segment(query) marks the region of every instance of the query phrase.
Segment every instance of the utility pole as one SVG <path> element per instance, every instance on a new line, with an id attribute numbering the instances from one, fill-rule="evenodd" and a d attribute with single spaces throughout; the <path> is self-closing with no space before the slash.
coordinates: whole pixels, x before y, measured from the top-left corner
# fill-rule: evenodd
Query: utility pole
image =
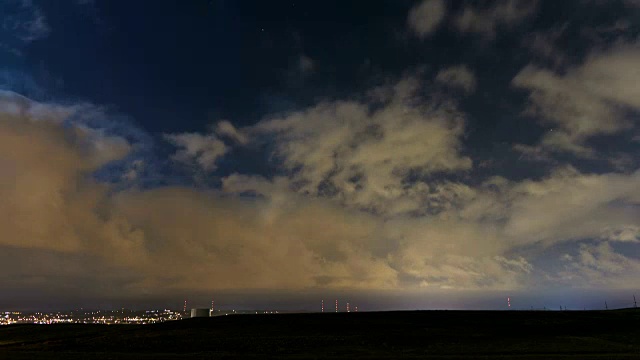
<path id="1" fill-rule="evenodd" d="M 635 295 L 633 296 L 634 300 L 634 308 L 637 308 L 637 304 Z"/>
<path id="2" fill-rule="evenodd" d="M 605 309 L 608 310 L 608 306 L 606 300 L 605 303 Z"/>

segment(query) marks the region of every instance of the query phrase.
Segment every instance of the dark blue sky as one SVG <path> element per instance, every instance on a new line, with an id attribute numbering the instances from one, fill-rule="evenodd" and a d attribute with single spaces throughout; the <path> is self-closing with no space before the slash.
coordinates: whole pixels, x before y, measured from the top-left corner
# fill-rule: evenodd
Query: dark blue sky
<path id="1" fill-rule="evenodd" d="M 198 1 L 158 1 L 153 4 L 100 1 L 41 4 L 51 30 L 45 39 L 21 45 L 21 57 L 5 54 L 18 70 L 29 75 L 42 91 L 41 97 L 94 103 L 111 107 L 151 134 L 202 131 L 219 120 L 228 119 L 238 126 L 252 125 L 268 115 L 305 108 L 321 100 L 359 97 L 368 89 L 400 77 L 409 71 L 422 70 L 425 78 L 432 77 L 440 68 L 465 62 L 472 68 L 483 89 L 461 101 L 461 107 L 468 113 L 467 150 L 489 158 L 515 143 L 533 144 L 545 129 L 519 116 L 527 92 L 513 92 L 510 80 L 532 60 L 545 65 L 545 58 L 538 58 L 526 49 L 527 34 L 537 30 L 570 25 L 558 43 L 568 54 L 565 66 L 581 62 L 593 44 L 582 33 L 585 27 L 613 25 L 624 11 L 622 2 L 577 10 L 572 2 L 543 2 L 539 13 L 496 35 L 492 40 L 449 31 L 446 25 L 436 31 L 427 42 L 406 32 L 406 16 L 413 2 L 375 1 L 365 6 L 337 1 L 320 3 L 287 1 L 265 2 Z M 313 61 L 313 73 L 303 75 L 300 65 L 301 55 Z M 463 2 L 449 3 L 450 12 L 462 11 Z M 633 27 L 623 37 L 633 39 L 639 29 Z"/>
<path id="2" fill-rule="evenodd" d="M 35 208 L 7 208 L 20 219 L 7 222 L 23 238 L 21 221 L 39 221 L 52 240 L 0 243 L 19 252 L 36 251 L 56 268 L 70 250 L 78 260 L 64 275 L 71 290 L 87 282 L 81 270 L 96 257 L 94 275 L 108 270 L 115 275 L 99 279 L 92 296 L 171 297 L 178 293 L 273 289 L 352 292 L 400 289 L 409 293 L 452 289 L 494 292 L 569 287 L 607 292 L 640 285 L 615 265 L 620 264 L 640 275 L 639 117 L 640 4 L 635 0 L 357 1 L 114 1 L 88 0 L 64 1 L 10 0 L 0 5 L 0 106 L 3 116 L 51 120 L 65 135 L 46 135 L 31 128 L 20 130 L 52 156 L 51 164 L 40 164 L 16 143 L 5 149 L 7 162 L 27 169 L 6 182 L 15 204 L 30 203 L 18 184 L 33 184 L 31 175 L 52 180 L 48 194 L 65 194 L 50 201 L 66 218 L 50 221 Z M 193 263 L 193 272 L 238 273 L 234 283 L 221 280 L 203 287 L 184 280 L 182 270 L 164 278 L 157 265 L 169 261 L 170 267 Z M 119 252 L 123 244 L 137 244 L 140 263 L 120 262 L 96 254 L 102 251 Z M 11 284 L 25 293 L 35 292 L 27 280 Z M 168 238 L 169 228 L 184 229 L 190 236 Z M 274 255 L 265 250 L 265 240 L 281 247 Z M 291 254 L 301 262 L 281 260 L 279 253 Z M 22 139 L 12 127 L 6 139 Z M 50 229 L 51 224 L 68 224 L 64 231 Z M 72 237 L 100 239 L 67 243 Z M 78 220 L 84 210 L 96 218 Z M 166 281 L 166 290 L 149 290 Z M 114 227 L 120 235 L 105 235 Z M 333 229 L 319 236 L 315 230 Z M 18 271 L 28 280 L 28 269 Z"/>

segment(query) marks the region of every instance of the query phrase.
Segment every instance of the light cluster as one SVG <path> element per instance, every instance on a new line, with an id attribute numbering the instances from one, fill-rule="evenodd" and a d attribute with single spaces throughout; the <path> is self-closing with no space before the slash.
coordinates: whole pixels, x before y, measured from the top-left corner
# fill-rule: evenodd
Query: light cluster
<path id="1" fill-rule="evenodd" d="M 86 324 L 150 324 L 183 319 L 183 314 L 177 311 L 167 310 L 153 310 L 135 311 L 123 309 L 124 310 L 107 310 L 87 311 L 81 310 L 58 312 L 8 312 L 0 313 L 0 325 L 23 324 L 54 324 L 63 323 Z"/>

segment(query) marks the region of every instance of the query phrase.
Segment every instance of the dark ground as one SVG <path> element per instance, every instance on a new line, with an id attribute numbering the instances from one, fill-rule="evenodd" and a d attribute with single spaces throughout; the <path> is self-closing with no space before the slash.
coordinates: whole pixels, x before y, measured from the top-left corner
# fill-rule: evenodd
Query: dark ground
<path id="1" fill-rule="evenodd" d="M 0 327 L 0 359 L 177 359 L 266 358 L 312 359 L 334 358 L 353 359 L 384 358 L 485 359 L 489 358 L 510 359 L 640 359 L 640 309 L 610 311 L 446 311 L 253 315 L 238 315 L 177 321 L 154 325 L 18 325 Z"/>

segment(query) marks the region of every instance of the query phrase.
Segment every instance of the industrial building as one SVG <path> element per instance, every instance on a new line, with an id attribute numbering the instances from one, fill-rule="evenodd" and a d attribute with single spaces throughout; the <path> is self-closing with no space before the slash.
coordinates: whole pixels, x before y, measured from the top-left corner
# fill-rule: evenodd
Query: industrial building
<path id="1" fill-rule="evenodd" d="M 211 310 L 208 308 L 194 308 L 192 309 L 191 310 L 191 318 L 206 317 L 210 317 Z"/>

